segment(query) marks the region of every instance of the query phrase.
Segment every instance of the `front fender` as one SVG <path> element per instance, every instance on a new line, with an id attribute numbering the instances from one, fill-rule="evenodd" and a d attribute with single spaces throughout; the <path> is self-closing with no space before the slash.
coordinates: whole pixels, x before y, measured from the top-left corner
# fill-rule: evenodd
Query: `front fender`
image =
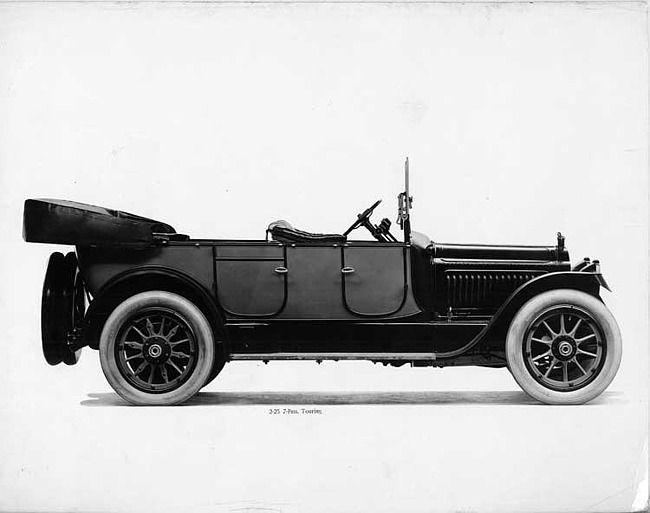
<path id="1" fill-rule="evenodd" d="M 573 289 L 582 291 L 600 299 L 600 286 L 612 291 L 600 273 L 594 273 L 570 271 L 545 274 L 528 281 L 513 292 L 498 310 L 484 331 L 480 336 L 482 341 L 492 344 L 496 342 L 499 346 L 503 345 L 511 320 L 520 308 L 533 297 L 544 292 L 555 289 Z"/>
<path id="2" fill-rule="evenodd" d="M 542 275 L 527 282 L 514 291 L 501 306 L 484 329 L 473 339 L 467 344 L 457 350 L 436 354 L 439 359 L 456 357 L 466 352 L 480 344 L 491 350 L 503 350 L 507 332 L 513 317 L 528 300 L 541 293 L 555 289 L 573 289 L 582 291 L 595 297 L 600 300 L 600 286 L 611 290 L 600 273 L 569 271 L 561 271 Z"/>

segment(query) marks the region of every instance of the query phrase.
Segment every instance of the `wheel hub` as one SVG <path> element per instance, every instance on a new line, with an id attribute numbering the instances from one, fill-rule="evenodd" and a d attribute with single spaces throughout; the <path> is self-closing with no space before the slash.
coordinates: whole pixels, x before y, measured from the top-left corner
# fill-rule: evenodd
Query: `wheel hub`
<path id="1" fill-rule="evenodd" d="M 171 353 L 171 349 L 168 342 L 164 338 L 158 337 L 153 337 L 144 342 L 142 352 L 146 361 L 153 364 L 161 363 L 167 361 Z"/>
<path id="2" fill-rule="evenodd" d="M 552 354 L 558 359 L 562 361 L 566 361 L 571 360 L 575 356 L 577 349 L 577 345 L 573 337 L 566 335 L 562 336 L 562 335 L 555 338 L 552 345 Z"/>

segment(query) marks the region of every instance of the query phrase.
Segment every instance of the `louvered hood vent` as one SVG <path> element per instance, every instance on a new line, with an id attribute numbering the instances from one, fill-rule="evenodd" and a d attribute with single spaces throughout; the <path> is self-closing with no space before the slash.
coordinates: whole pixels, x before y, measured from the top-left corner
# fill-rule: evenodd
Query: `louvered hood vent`
<path id="1" fill-rule="evenodd" d="M 517 272 L 480 270 L 482 271 L 456 271 L 452 270 L 445 273 L 448 307 L 455 308 L 497 307 L 516 289 L 528 281 L 545 272 L 539 271 L 523 271 Z"/>

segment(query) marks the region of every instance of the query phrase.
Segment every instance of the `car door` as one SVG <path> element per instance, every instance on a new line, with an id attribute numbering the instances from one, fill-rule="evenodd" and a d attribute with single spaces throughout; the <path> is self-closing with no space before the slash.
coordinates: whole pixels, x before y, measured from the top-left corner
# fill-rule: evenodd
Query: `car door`
<path id="1" fill-rule="evenodd" d="M 283 310 L 286 300 L 286 278 L 287 272 L 284 246 L 280 244 L 259 242 L 243 243 L 221 244 L 215 247 L 216 286 L 219 303 L 228 315 L 236 317 L 244 317 L 263 318 L 276 316 Z"/>
<path id="2" fill-rule="evenodd" d="M 345 307 L 353 314 L 360 317 L 387 316 L 398 312 L 406 302 L 408 287 L 407 248 L 405 244 L 399 243 L 364 242 L 352 242 L 345 245 L 343 249 L 342 273 L 343 297 Z"/>
<path id="3" fill-rule="evenodd" d="M 342 288 L 341 257 L 342 247 L 338 244 L 323 244 L 297 243 L 286 246 L 287 270 L 287 304 L 279 318 L 290 320 L 334 320 L 349 319 L 350 315 L 344 306 L 341 292 Z"/>

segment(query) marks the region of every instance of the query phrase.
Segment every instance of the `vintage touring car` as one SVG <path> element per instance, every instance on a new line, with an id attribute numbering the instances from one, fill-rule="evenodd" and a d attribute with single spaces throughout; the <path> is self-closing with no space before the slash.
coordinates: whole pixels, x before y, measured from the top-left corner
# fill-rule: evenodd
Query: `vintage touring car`
<path id="1" fill-rule="evenodd" d="M 115 210 L 62 200 L 29 199 L 25 202 L 23 234 L 26 241 L 77 246 L 75 252 L 51 254 L 42 291 L 41 331 L 44 356 L 49 364 L 76 364 L 83 346 L 99 350 L 103 373 L 116 392 L 130 403 L 145 405 L 170 405 L 184 402 L 213 380 L 230 360 L 366 360 L 390 365 L 507 367 L 521 388 L 536 400 L 551 404 L 579 404 L 597 397 L 612 382 L 621 361 L 621 336 L 616 322 L 599 295 L 601 287 L 608 288 L 597 261 L 586 258 L 572 267 L 561 233 L 555 246 L 509 246 L 440 244 L 411 229 L 407 159 L 405 191 L 398 195 L 398 223 L 405 237 L 399 241 L 391 232 L 388 218 L 374 225 L 370 216 L 381 200 L 366 209 L 343 234 L 318 234 L 299 231 L 285 221 L 270 223 L 265 240 L 210 240 L 189 238 L 161 222 Z M 374 241 L 349 240 L 349 234 L 363 226 L 374 236 Z"/>

